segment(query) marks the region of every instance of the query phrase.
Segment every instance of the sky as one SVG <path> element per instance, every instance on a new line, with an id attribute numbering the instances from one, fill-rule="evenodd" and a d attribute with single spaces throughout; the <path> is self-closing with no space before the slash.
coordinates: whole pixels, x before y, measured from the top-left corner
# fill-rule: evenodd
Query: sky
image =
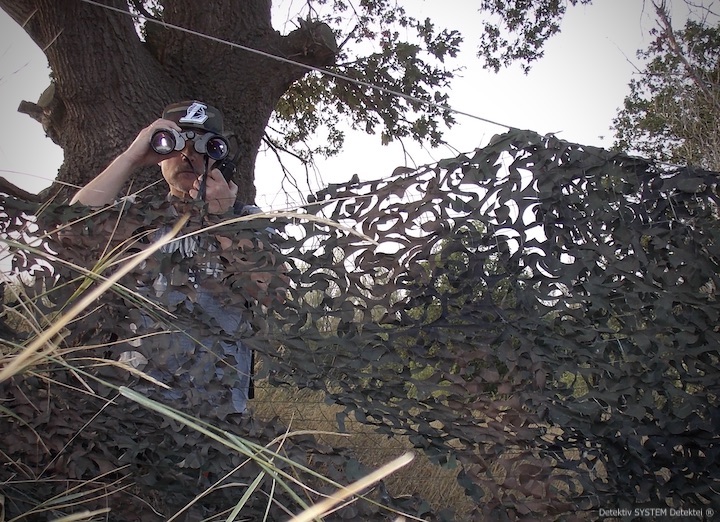
<path id="1" fill-rule="evenodd" d="M 638 49 L 644 49 L 650 41 L 649 31 L 654 25 L 652 5 L 643 0 L 595 0 L 592 5 L 569 7 L 559 33 L 546 44 L 544 57 L 525 75 L 518 64 L 497 74 L 484 70 L 475 55 L 481 18 L 472 2 L 464 0 L 415 0 L 406 8 L 417 18 L 430 17 L 436 26 L 460 29 L 465 38 L 462 60 L 456 64 L 466 67 L 451 85 L 449 106 L 457 110 L 509 126 L 534 130 L 542 134 L 554 133 L 564 140 L 608 148 L 612 143 L 611 123 L 629 90 L 628 83 L 639 65 L 635 56 Z M 0 9 L 0 175 L 26 190 L 36 193 L 51 183 L 62 161 L 62 150 L 46 138 L 40 124 L 16 110 L 21 100 L 35 101 L 49 84 L 49 70 L 44 56 L 22 29 Z M 319 179 L 313 180 L 313 190 L 318 190 L 322 184 L 348 181 L 355 173 L 362 181 L 389 176 L 396 167 L 422 165 L 457 155 L 455 151 L 444 147 L 429 151 L 408 142 L 411 158 L 406 157 L 401 144 L 381 145 L 379 134 L 369 135 L 357 132 L 348 135 L 345 147 L 338 156 L 318 162 Z M 280 188 L 281 172 L 272 156 L 260 154 L 256 166 L 257 203 L 264 208 L 286 208 L 298 195 Z M 488 143 L 492 136 L 508 129 L 456 114 L 456 125 L 445 134 L 446 141 L 455 149 L 466 152 Z M 683 0 L 673 0 L 673 24 L 679 28 L 687 15 Z M 299 179 L 305 179 L 304 170 L 291 164 Z M 307 195 L 311 190 L 305 187 L 300 189 Z"/>

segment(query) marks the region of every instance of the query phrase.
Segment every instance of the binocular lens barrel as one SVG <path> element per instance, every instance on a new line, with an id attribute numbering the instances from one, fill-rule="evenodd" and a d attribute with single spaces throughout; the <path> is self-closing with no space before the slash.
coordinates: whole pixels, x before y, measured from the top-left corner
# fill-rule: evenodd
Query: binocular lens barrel
<path id="1" fill-rule="evenodd" d="M 229 154 L 229 146 L 227 140 L 222 136 L 210 133 L 199 136 L 193 131 L 186 131 L 181 133 L 168 129 L 159 129 L 154 132 L 149 143 L 156 153 L 165 155 L 175 151 L 179 151 L 183 149 L 187 140 L 192 140 L 195 151 L 201 154 L 205 154 L 215 161 L 223 160 Z"/>
<path id="2" fill-rule="evenodd" d="M 228 152 L 228 146 L 226 141 L 220 138 L 212 138 L 206 142 L 206 147 L 207 155 L 214 160 L 219 160 L 223 159 L 227 156 Z"/>
<path id="3" fill-rule="evenodd" d="M 158 130 L 152 135 L 151 142 L 151 147 L 156 153 L 163 154 L 168 154 L 175 150 L 176 141 L 172 132 L 165 130 Z"/>

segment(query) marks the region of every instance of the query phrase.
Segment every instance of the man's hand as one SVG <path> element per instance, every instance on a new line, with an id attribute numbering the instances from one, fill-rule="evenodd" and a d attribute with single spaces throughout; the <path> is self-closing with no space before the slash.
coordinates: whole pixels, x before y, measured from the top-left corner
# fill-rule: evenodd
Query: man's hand
<path id="1" fill-rule="evenodd" d="M 212 214 L 223 214 L 232 209 L 235 202 L 238 190 L 238 187 L 233 181 L 227 182 L 219 169 L 213 168 L 208 174 L 206 184 L 205 200 L 208 205 L 208 212 Z M 202 177 L 200 177 L 193 183 L 193 188 L 189 191 L 189 195 L 195 200 L 198 196 Z"/>
<path id="2" fill-rule="evenodd" d="M 159 130 L 168 129 L 174 130 L 180 133 L 182 130 L 177 123 L 170 120 L 161 119 L 155 121 L 140 132 L 132 143 L 121 156 L 124 156 L 131 166 L 136 169 L 157 164 L 164 160 L 180 155 L 180 151 L 173 151 L 168 154 L 160 154 L 154 151 L 150 145 L 151 139 L 154 133 Z"/>
<path id="3" fill-rule="evenodd" d="M 150 140 L 154 132 L 161 129 L 173 129 L 180 132 L 180 128 L 174 121 L 158 119 L 140 132 L 130 146 L 111 163 L 108 167 L 89 183 L 77 192 L 71 201 L 72 205 L 77 202 L 90 206 L 101 206 L 112 203 L 123 186 L 137 169 L 153 165 L 174 156 L 179 156 L 180 152 L 176 151 L 166 155 L 162 155 L 155 152 L 150 145 Z"/>

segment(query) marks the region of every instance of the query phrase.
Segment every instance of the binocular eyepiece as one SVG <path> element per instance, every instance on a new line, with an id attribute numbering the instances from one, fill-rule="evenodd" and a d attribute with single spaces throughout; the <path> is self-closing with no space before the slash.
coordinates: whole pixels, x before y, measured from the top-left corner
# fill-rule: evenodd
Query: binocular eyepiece
<path id="1" fill-rule="evenodd" d="M 220 161 L 226 158 L 229 152 L 229 144 L 226 138 L 220 135 L 210 132 L 200 135 L 192 130 L 186 130 L 180 133 L 172 129 L 158 129 L 153 134 L 150 141 L 150 145 L 156 153 L 164 155 L 169 154 L 174 151 L 180 151 L 184 149 L 187 140 L 192 141 L 196 152 L 203 154 L 216 161 Z"/>

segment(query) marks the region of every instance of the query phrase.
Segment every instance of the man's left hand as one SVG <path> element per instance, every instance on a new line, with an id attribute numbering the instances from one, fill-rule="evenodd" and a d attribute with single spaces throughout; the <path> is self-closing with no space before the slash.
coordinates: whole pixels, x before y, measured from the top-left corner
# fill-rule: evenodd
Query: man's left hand
<path id="1" fill-rule="evenodd" d="M 205 199 L 208 205 L 208 212 L 212 214 L 224 214 L 233 208 L 238 191 L 238 187 L 233 181 L 227 182 L 219 169 L 213 168 L 207 175 Z M 200 177 L 193 183 L 193 188 L 189 192 L 190 196 L 194 199 L 198 197 L 201 181 Z"/>

